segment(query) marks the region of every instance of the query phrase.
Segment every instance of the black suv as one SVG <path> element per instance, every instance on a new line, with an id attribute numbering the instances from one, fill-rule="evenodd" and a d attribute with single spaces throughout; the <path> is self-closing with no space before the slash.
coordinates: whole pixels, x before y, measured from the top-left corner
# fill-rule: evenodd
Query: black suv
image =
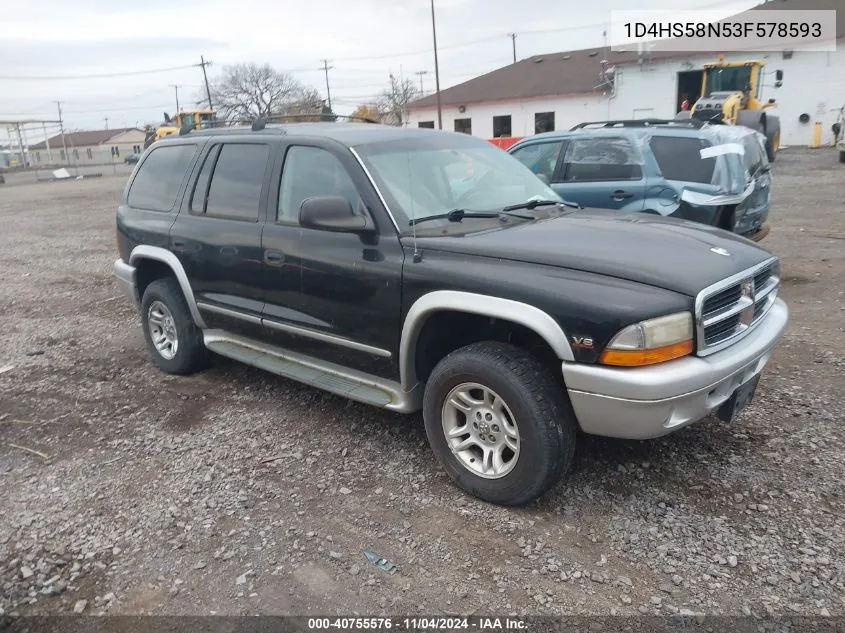
<path id="1" fill-rule="evenodd" d="M 457 133 L 353 123 L 261 125 L 193 132 L 155 142 L 144 154 L 127 183 L 117 214 L 117 279 L 140 307 L 144 334 L 154 362 L 167 373 L 186 374 L 201 369 L 210 351 L 352 399 L 405 414 L 421 410 L 434 454 L 459 487 L 497 504 L 524 504 L 548 490 L 570 466 L 578 430 L 606 436 L 643 439 L 664 435 L 713 413 L 728 421 L 752 398 L 760 374 L 788 323 L 788 309 L 779 297 L 779 260 L 763 247 L 727 231 L 683 220 L 571 207 L 514 157 L 481 139 Z"/>

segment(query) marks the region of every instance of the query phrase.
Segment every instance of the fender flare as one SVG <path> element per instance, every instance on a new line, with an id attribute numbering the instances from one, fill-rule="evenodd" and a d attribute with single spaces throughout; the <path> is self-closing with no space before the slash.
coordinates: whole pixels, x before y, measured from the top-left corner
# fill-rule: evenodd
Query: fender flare
<path id="1" fill-rule="evenodd" d="M 206 325 L 198 309 L 194 295 L 183 267 L 178 258 L 170 251 L 161 247 L 146 245 L 138 245 L 132 251 L 129 258 L 129 264 L 137 267 L 140 260 L 149 259 L 164 263 L 172 270 L 180 286 L 187 303 L 190 312 L 197 326 L 202 329 L 206 329 Z"/>
<path id="2" fill-rule="evenodd" d="M 503 319 L 517 323 L 530 329 L 543 338 L 562 361 L 574 361 L 574 353 L 562 328 L 550 315 L 536 307 L 526 303 L 492 296 L 460 291 L 443 290 L 428 293 L 416 300 L 409 309 L 403 324 L 400 342 L 399 357 L 400 380 L 403 390 L 410 391 L 419 383 L 415 368 L 416 356 L 416 344 L 423 327 L 431 315 L 440 311 L 456 311 Z"/>

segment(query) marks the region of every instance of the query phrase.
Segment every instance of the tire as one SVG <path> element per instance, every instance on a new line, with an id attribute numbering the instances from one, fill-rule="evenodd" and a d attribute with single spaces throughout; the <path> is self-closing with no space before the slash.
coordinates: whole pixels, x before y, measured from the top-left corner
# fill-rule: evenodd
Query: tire
<path id="1" fill-rule="evenodd" d="M 562 385 L 540 361 L 519 347 L 497 342 L 481 342 L 468 345 L 449 354 L 436 365 L 426 385 L 423 412 L 427 437 L 438 461 L 459 488 L 483 501 L 506 506 L 523 505 L 539 497 L 550 489 L 572 465 L 576 441 L 577 421 Z M 462 389 L 480 404 L 473 415 L 471 404 L 467 415 L 448 404 L 449 400 L 468 402 L 452 394 Z M 480 473 L 483 454 L 493 454 L 492 446 L 508 446 L 499 452 L 500 473 L 493 472 L 496 462 L 490 461 L 487 477 Z M 499 398 L 504 405 L 498 408 L 501 415 L 491 417 L 497 408 L 481 404 L 483 391 L 470 385 L 480 386 Z M 447 440 L 445 428 L 469 428 L 477 419 L 481 426 L 476 430 L 460 433 Z M 454 453 L 450 442 L 474 442 L 469 449 Z M 485 452 L 480 448 L 487 440 L 494 440 Z M 514 444 L 512 428 L 517 428 L 518 439 Z M 510 444 L 505 440 L 511 428 Z"/>
<path id="2" fill-rule="evenodd" d="M 766 152 L 770 163 L 775 162 L 777 153 L 780 146 L 780 137 L 781 129 L 779 117 L 772 116 L 768 116 L 766 122 Z"/>
<path id="3" fill-rule="evenodd" d="M 144 336 L 153 361 L 160 369 L 169 374 L 184 375 L 195 373 L 205 366 L 207 359 L 207 352 L 203 342 L 202 333 L 194 322 L 178 282 L 174 278 L 157 279 L 148 285 L 144 293 L 141 304 L 141 314 Z M 160 340 L 165 339 L 165 343 L 157 346 L 153 339 Z M 152 315 L 159 324 L 155 325 L 151 320 Z M 172 343 L 173 338 L 176 342 L 174 351 Z"/>

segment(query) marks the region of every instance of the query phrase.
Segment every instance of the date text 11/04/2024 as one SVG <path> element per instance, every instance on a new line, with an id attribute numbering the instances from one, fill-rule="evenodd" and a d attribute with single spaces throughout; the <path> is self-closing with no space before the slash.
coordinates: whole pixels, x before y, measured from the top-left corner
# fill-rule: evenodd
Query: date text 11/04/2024
<path id="1" fill-rule="evenodd" d="M 362 617 L 308 618 L 307 627 L 309 631 L 349 631 L 372 630 L 427 631 L 460 631 L 469 630 L 484 633 L 491 631 L 509 630 L 518 631 L 528 631 L 529 627 L 526 621 L 518 618 L 476 617 L 377 617 L 370 618 Z"/>

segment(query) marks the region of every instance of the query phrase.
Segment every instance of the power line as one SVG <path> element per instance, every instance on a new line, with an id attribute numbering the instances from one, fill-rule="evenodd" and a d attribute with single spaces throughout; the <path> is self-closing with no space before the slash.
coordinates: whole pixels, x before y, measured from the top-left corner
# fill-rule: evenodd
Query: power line
<path id="1" fill-rule="evenodd" d="M 113 73 L 51 76 L 18 76 L 0 75 L 0 80 L 32 81 L 43 80 L 87 79 L 104 78 L 113 78 L 118 77 L 160 73 L 199 67 L 201 64 L 186 65 L 164 68 L 134 71 L 128 71 Z"/>

